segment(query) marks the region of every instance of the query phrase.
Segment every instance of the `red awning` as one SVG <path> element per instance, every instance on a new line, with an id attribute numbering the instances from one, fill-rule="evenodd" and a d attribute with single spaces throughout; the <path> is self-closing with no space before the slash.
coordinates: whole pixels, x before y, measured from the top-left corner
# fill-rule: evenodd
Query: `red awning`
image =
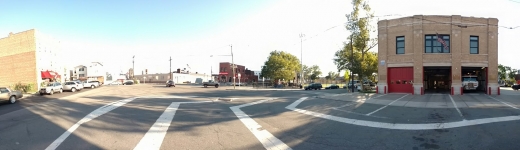
<path id="1" fill-rule="evenodd" d="M 53 78 L 51 75 L 48 71 L 41 71 L 42 80 L 43 79 L 49 79 Z"/>
<path id="2" fill-rule="evenodd" d="M 61 77 L 58 73 L 53 71 L 49 71 L 49 72 L 52 77 L 52 78 L 56 79 Z"/>

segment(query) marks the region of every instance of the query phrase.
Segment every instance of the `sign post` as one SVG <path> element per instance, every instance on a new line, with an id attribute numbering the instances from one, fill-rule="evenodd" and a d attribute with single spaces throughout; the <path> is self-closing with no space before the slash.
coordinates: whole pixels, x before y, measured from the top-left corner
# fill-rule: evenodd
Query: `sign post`
<path id="1" fill-rule="evenodd" d="M 262 77 L 262 82 L 264 88 L 265 85 L 265 77 Z"/>
<path id="2" fill-rule="evenodd" d="M 238 73 L 239 86 L 240 88 L 240 81 L 241 75 L 242 74 Z"/>

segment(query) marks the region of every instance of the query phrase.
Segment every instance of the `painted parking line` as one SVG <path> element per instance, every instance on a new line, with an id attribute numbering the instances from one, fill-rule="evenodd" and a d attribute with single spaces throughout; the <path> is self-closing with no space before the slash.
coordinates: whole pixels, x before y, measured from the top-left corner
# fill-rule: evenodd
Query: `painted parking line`
<path id="1" fill-rule="evenodd" d="M 489 96 L 487 96 L 493 99 L 506 105 L 512 108 L 517 109 L 518 109 L 518 108 L 509 104 L 508 103 L 493 97 Z"/>
<path id="2" fill-rule="evenodd" d="M 127 98 L 129 99 L 125 99 L 110 103 L 99 108 L 90 113 L 76 123 L 66 131 L 60 136 L 44 150 L 54 150 L 64 141 L 65 141 L 68 136 L 73 133 L 76 129 L 80 127 L 81 124 L 88 122 L 102 115 L 115 109 L 132 101 L 137 98 Z"/>
<path id="3" fill-rule="evenodd" d="M 241 112 L 240 108 L 262 103 L 273 99 L 266 99 L 268 100 L 263 100 L 237 106 L 230 107 L 230 108 L 244 125 L 252 132 L 257 139 L 261 142 L 264 147 L 265 148 L 269 150 L 274 149 L 292 150 L 292 149 L 265 129 L 261 128 L 263 127 L 255 121 L 242 111 Z"/>
<path id="4" fill-rule="evenodd" d="M 402 130 L 423 130 L 442 129 L 455 128 L 469 126 L 499 122 L 514 121 L 520 120 L 520 116 L 511 116 L 491 118 L 487 118 L 471 120 L 464 120 L 455 122 L 443 123 L 438 123 L 416 124 L 408 124 L 390 123 L 371 121 L 353 119 L 335 116 L 325 114 L 306 110 L 295 108 L 307 98 L 305 97 L 298 100 L 287 106 L 286 109 L 292 110 L 296 112 L 316 117 L 335 121 L 354 125 L 370 127 L 377 128 L 389 129 Z"/>
<path id="5" fill-rule="evenodd" d="M 399 98 L 384 106 L 374 111 L 367 114 L 365 115 L 370 116 L 372 114 L 373 114 L 385 108 L 399 100 L 400 100 L 405 97 L 409 95 L 410 94 L 407 94 Z"/>
<path id="6" fill-rule="evenodd" d="M 134 149 L 135 150 L 159 150 L 169 127 L 180 104 L 196 103 L 200 103 L 213 102 L 211 101 L 202 101 L 200 102 L 174 102 L 169 105 L 165 110 L 144 136 L 137 145 Z"/>
<path id="7" fill-rule="evenodd" d="M 449 99 L 450 98 L 452 103 L 454 106 L 454 107 L 462 118 L 464 121 L 465 119 L 463 115 L 459 109 L 451 95 L 449 95 Z"/>

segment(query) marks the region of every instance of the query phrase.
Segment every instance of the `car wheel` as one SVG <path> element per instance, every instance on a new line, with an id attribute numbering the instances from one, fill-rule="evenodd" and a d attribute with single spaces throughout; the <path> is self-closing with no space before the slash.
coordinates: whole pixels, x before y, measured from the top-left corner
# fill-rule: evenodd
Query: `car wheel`
<path id="1" fill-rule="evenodd" d="M 54 94 L 53 90 L 51 90 L 49 94 L 52 95 Z"/>
<path id="2" fill-rule="evenodd" d="M 16 96 L 12 96 L 9 98 L 9 102 L 12 104 L 16 102 Z"/>
<path id="3" fill-rule="evenodd" d="M 216 86 L 215 84 L 215 88 L 218 88 L 219 87 L 218 83 Z"/>
<path id="4" fill-rule="evenodd" d="M 75 92 L 76 90 L 77 89 L 73 88 L 72 87 L 71 92 Z"/>
<path id="5" fill-rule="evenodd" d="M 45 93 L 40 93 L 40 96 L 43 96 L 44 94 Z"/>
<path id="6" fill-rule="evenodd" d="M 93 85 L 91 85 L 91 88 L 95 88 L 95 86 Z"/>

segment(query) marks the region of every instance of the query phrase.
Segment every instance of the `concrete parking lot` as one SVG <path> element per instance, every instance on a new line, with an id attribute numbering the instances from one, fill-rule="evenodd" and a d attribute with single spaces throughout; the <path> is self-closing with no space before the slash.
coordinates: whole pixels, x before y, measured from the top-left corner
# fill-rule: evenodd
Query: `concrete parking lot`
<path id="1" fill-rule="evenodd" d="M 342 89 L 310 91 L 294 90 L 289 91 L 229 90 L 222 88 L 208 88 L 181 85 L 168 88 L 163 85 L 147 85 L 111 86 L 70 94 L 46 96 L 38 96 L 20 100 L 16 105 L 0 105 L 0 149 L 518 149 L 518 131 L 520 101 L 513 91 L 505 92 L 498 96 L 490 96 L 482 94 L 471 94 L 458 96 L 430 94 L 426 95 L 349 93 Z"/>

